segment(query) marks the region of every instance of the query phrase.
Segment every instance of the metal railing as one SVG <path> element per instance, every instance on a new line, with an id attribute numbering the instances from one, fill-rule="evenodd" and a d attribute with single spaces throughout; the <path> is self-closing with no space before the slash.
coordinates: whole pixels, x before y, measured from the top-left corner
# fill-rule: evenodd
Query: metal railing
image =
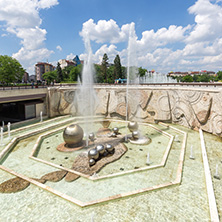
<path id="1" fill-rule="evenodd" d="M 185 86 L 194 87 L 214 87 L 214 88 L 218 87 L 222 87 L 222 82 L 206 83 L 202 83 L 196 82 L 188 83 L 182 82 L 184 83 L 141 83 L 136 85 L 145 86 L 167 86 L 176 86 L 187 87 Z M 38 89 L 52 87 L 76 87 L 79 85 L 75 83 L 60 83 L 62 84 L 57 83 L 53 85 L 38 85 L 30 86 L 32 85 L 22 86 L 0 86 L 0 90 L 12 90 L 29 89 Z M 123 83 L 119 84 L 98 83 L 97 83 L 93 84 L 96 86 L 117 86 L 115 87 L 120 86 L 125 86 L 127 85 Z M 130 84 L 132 86 L 136 84 Z"/>

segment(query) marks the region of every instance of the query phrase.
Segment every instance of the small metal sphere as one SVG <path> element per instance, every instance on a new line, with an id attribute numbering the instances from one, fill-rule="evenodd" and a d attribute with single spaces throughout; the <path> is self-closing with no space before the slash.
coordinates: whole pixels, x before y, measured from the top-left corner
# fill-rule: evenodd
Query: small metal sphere
<path id="1" fill-rule="evenodd" d="M 83 138 L 83 130 L 80 126 L 76 124 L 72 124 L 65 128 L 65 130 L 63 132 L 63 137 L 66 144 L 70 145 L 77 144 L 81 142 Z"/>
<path id="2" fill-rule="evenodd" d="M 132 132 L 137 130 L 138 128 L 139 127 L 137 122 L 131 121 L 133 122 L 129 122 L 128 125 L 128 129 Z"/>
<path id="3" fill-rule="evenodd" d="M 132 134 L 133 139 L 139 139 L 140 137 L 140 133 L 137 131 L 133 131 Z"/>
<path id="4" fill-rule="evenodd" d="M 101 153 L 103 155 L 105 151 L 105 147 L 104 146 L 100 144 L 101 145 L 97 145 L 96 148 L 100 155 Z"/>
<path id="5" fill-rule="evenodd" d="M 97 149 L 91 149 L 90 151 L 89 149 L 88 155 L 89 159 L 92 159 L 97 160 L 99 157 L 99 151 L 98 153 Z"/>
<path id="6" fill-rule="evenodd" d="M 118 127 L 114 127 L 113 130 L 113 131 L 116 135 L 117 133 L 118 135 L 119 129 Z"/>
<path id="7" fill-rule="evenodd" d="M 95 165 L 96 162 L 95 159 L 90 159 L 89 162 L 90 167 L 91 166 Z"/>
<path id="8" fill-rule="evenodd" d="M 113 145 L 109 144 L 107 144 L 106 147 L 107 152 L 110 153 L 114 150 L 114 149 Z"/>
<path id="9" fill-rule="evenodd" d="M 94 141 L 95 137 L 95 134 L 94 133 L 90 133 L 89 136 L 88 136 L 91 141 Z"/>
<path id="10" fill-rule="evenodd" d="M 117 137 L 116 133 L 112 133 L 111 136 L 112 137 Z"/>

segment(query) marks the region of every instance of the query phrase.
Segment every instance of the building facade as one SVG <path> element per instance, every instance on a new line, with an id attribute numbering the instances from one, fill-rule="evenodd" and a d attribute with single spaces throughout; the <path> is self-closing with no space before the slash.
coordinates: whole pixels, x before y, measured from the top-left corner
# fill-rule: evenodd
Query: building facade
<path id="1" fill-rule="evenodd" d="M 35 66 L 35 70 L 36 80 L 38 81 L 42 81 L 43 79 L 42 80 L 42 75 L 47 72 L 52 71 L 56 68 L 51 64 L 43 62 L 38 62 Z"/>

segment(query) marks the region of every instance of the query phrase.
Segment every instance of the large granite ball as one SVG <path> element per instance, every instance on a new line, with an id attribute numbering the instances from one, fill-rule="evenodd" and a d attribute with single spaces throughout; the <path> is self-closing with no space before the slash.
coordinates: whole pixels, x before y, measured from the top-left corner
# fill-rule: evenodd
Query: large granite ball
<path id="1" fill-rule="evenodd" d="M 128 129 L 132 132 L 138 130 L 138 123 L 134 121 L 130 122 L 128 124 Z"/>
<path id="2" fill-rule="evenodd" d="M 88 155 L 89 159 L 92 159 L 97 160 L 99 157 L 99 151 L 98 153 L 97 149 L 91 149 L 90 151 L 89 149 Z"/>
<path id="3" fill-rule="evenodd" d="M 99 153 L 99 154 L 103 155 L 105 151 L 105 147 L 104 146 L 100 144 L 101 145 L 97 145 L 96 148 Z"/>
<path id="4" fill-rule="evenodd" d="M 72 124 L 65 128 L 64 133 L 63 131 L 63 136 L 64 140 L 67 145 L 72 145 L 80 143 L 82 141 L 84 133 L 83 134 L 83 129 L 78 125 L 76 124 Z"/>

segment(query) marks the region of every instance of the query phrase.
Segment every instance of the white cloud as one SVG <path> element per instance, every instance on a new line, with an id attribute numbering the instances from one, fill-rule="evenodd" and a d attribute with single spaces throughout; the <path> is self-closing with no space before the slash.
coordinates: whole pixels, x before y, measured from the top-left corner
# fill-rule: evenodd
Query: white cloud
<path id="1" fill-rule="evenodd" d="M 211 41 L 218 37 L 218 35 L 221 36 L 222 30 L 222 6 L 221 8 L 218 4 L 214 4 L 209 0 L 198 0 L 195 4 L 188 9 L 189 13 L 194 14 L 195 16 L 195 20 L 196 24 L 194 28 L 186 40 L 186 42 L 192 42 L 207 41 Z"/>
<path id="2" fill-rule="evenodd" d="M 62 48 L 59 44 L 56 48 L 57 50 L 62 51 Z"/>
<path id="3" fill-rule="evenodd" d="M 106 44 L 102 46 L 101 45 L 100 49 L 99 49 L 96 51 L 94 60 L 101 64 L 104 53 L 106 53 L 108 55 L 109 61 L 107 62 L 112 63 L 113 63 L 114 60 L 116 56 L 119 52 L 115 49 L 118 48 L 114 45 L 112 44 L 108 47 Z"/>
<path id="4" fill-rule="evenodd" d="M 83 27 L 81 33 L 80 31 L 80 35 L 84 37 L 85 36 L 87 35 L 90 36 L 90 40 L 92 40 L 98 43 L 106 43 L 104 42 L 117 43 L 122 42 L 127 40 L 129 31 L 130 24 L 123 25 L 121 28 L 117 25 L 115 21 L 111 19 L 107 21 L 105 20 L 99 20 L 97 24 L 96 23 L 95 24 L 93 19 L 89 19 L 89 20 L 84 23 L 83 22 Z"/>
<path id="5" fill-rule="evenodd" d="M 188 24 L 185 26 L 177 26 L 172 24 L 168 27 L 159 28 L 157 31 L 152 30 L 143 30 L 141 39 L 135 36 L 136 41 L 134 47 L 137 51 L 138 66 L 142 66 L 151 69 L 155 69 L 163 72 L 167 72 L 173 70 L 193 70 L 208 69 L 216 71 L 222 68 L 221 66 L 222 46 L 222 9 L 221 0 L 197 0 L 194 5 L 188 9 L 188 13 L 195 15 L 195 19 L 193 24 Z M 83 36 L 87 33 L 92 41 L 94 41 L 99 44 L 104 43 L 95 53 L 94 58 L 98 64 L 100 63 L 104 53 L 107 53 L 111 63 L 115 55 L 119 54 L 123 65 L 127 65 L 127 49 L 119 50 L 116 43 L 127 42 L 129 38 L 129 33 L 131 24 L 126 24 L 120 27 L 114 20 L 109 20 L 107 21 L 101 20 L 96 23 L 91 19 L 83 24 L 81 35 Z"/>
<path id="6" fill-rule="evenodd" d="M 19 60 L 26 69 L 32 71 L 31 75 L 34 69 L 34 65 L 37 61 L 41 61 L 49 57 L 52 52 L 44 47 L 44 42 L 46 39 L 47 30 L 40 28 L 42 21 L 39 15 L 39 10 L 51 7 L 58 4 L 58 0 L 0 0 L 0 21 L 5 22 L 4 26 L 7 32 L 15 35 L 21 39 L 21 43 L 22 47 L 18 52 L 13 54 L 13 58 L 14 57 Z"/>

